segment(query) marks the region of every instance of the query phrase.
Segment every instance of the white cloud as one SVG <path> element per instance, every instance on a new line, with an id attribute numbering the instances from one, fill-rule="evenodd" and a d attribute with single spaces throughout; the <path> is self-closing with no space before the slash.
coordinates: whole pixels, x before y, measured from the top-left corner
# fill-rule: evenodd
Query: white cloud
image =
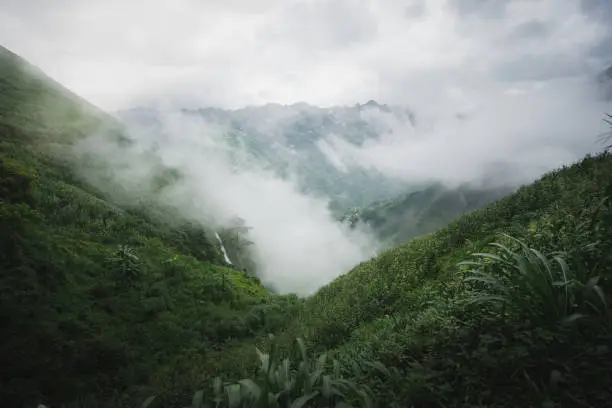
<path id="1" fill-rule="evenodd" d="M 305 295 L 312 293 L 359 262 L 372 256 L 379 246 L 365 230 L 351 230 L 333 218 L 325 199 L 305 195 L 297 189 L 295 179 L 283 180 L 273 173 L 245 163 L 235 166 L 223 136 L 224 130 L 196 118 L 175 114 L 160 115 L 161 130 L 153 133 L 149 128 L 132 127 L 130 135 L 138 142 L 131 148 L 119 147 L 110 142 L 103 134 L 90 136 L 75 147 L 76 156 L 86 160 L 79 174 L 120 202 L 132 204 L 141 197 L 174 208 L 183 216 L 204 226 L 216 228 L 227 226 L 234 216 L 242 217 L 250 228 L 249 237 L 254 243 L 252 248 L 258 268 L 257 273 L 264 283 L 272 285 L 283 292 L 293 292 Z M 183 178 L 159 192 L 152 193 L 151 182 L 160 166 L 179 169 Z M 91 167 L 88 158 L 82 154 L 93 154 L 109 167 L 104 173 L 97 167 Z M 112 184 L 104 180 L 110 175 Z"/>
<path id="2" fill-rule="evenodd" d="M 425 98 L 433 103 L 445 98 L 449 89 L 501 81 L 514 81 L 537 74 L 554 76 L 570 70 L 572 75 L 598 69 L 602 62 L 593 52 L 610 35 L 605 20 L 595 18 L 603 11 L 575 0 L 519 0 L 496 2 L 438 0 L 420 1 L 330 0 L 206 1 L 186 0 L 171 2 L 156 0 L 127 2 L 116 0 L 77 2 L 73 0 L 21 2 L 5 0 L 0 15 L 0 36 L 8 47 L 28 58 L 72 89 L 105 108 L 114 109 L 130 105 L 144 97 L 164 95 L 195 104 L 231 106 L 235 107 L 272 101 L 290 103 L 301 100 L 320 105 L 347 104 L 372 99 L 396 103 L 409 103 Z M 606 2 L 592 1 L 607 10 Z"/>
<path id="3" fill-rule="evenodd" d="M 497 85 L 481 89 L 456 91 L 455 106 L 464 108 L 456 111 L 416 104 L 417 115 L 415 128 L 406 122 L 394 122 L 384 113 L 379 114 L 378 122 L 385 121 L 391 130 L 378 140 L 371 139 L 359 147 L 331 134 L 326 140 L 327 150 L 341 163 L 377 168 L 387 175 L 399 177 L 414 182 L 435 180 L 451 184 L 484 180 L 490 167 L 503 163 L 510 166 L 511 173 L 497 175 L 493 182 L 498 184 L 527 182 L 548 171 L 574 161 L 586 154 L 602 150 L 597 136 L 607 129 L 602 121 L 603 113 L 611 107 L 609 102 L 597 100 L 593 84 L 577 77 L 540 83 L 525 83 L 512 89 Z M 428 112 L 419 116 L 418 112 Z"/>

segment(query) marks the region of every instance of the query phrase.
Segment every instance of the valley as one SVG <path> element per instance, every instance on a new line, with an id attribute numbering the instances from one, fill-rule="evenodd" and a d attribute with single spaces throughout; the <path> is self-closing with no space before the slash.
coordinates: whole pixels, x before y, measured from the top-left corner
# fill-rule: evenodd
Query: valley
<path id="1" fill-rule="evenodd" d="M 409 181 L 351 161 L 358 156 L 337 156 L 333 146 L 364 146 L 386 137 L 390 130 L 419 124 L 418 113 L 374 102 L 330 109 L 305 105 L 269 105 L 239 109 L 199 108 L 167 113 L 142 108 L 109 114 L 83 100 L 7 49 L 0 47 L 0 321 L 4 332 L 0 344 L 0 406 L 146 407 L 344 407 L 348 406 L 421 407 L 607 406 L 611 399 L 612 271 L 609 260 L 612 249 L 612 156 L 604 149 L 541 175 L 534 182 L 445 185 L 434 179 Z M 332 144 L 330 134 L 342 139 Z"/>

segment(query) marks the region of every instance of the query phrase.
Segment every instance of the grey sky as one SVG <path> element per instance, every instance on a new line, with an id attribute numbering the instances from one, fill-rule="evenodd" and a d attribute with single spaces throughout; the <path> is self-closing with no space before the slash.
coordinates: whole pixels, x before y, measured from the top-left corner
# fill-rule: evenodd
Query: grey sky
<path id="1" fill-rule="evenodd" d="M 607 16 L 612 16 L 612 3 L 608 0 L 332 0 L 174 0 L 87 0 L 24 1 L 0 0 L 0 36 L 4 45 L 38 65 L 49 74 L 94 103 L 108 109 L 122 108 L 162 93 L 188 104 L 233 107 L 270 102 L 290 103 L 302 100 L 318 105 L 349 104 L 375 99 L 390 103 L 407 103 L 424 98 L 434 102 L 475 86 L 482 88 L 502 83 L 579 75 L 595 72 L 609 62 L 612 44 Z"/>

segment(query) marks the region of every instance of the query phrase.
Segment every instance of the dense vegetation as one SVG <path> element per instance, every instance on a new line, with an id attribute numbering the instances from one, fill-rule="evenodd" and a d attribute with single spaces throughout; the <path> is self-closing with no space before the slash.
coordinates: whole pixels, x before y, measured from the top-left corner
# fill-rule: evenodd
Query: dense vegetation
<path id="1" fill-rule="evenodd" d="M 358 267 L 322 290 L 306 303 L 302 324 L 312 337 L 322 339 L 327 347 L 336 347 L 354 358 L 379 358 L 385 364 L 401 368 L 409 386 L 398 399 L 420 406 L 537 406 L 545 401 L 563 402 L 570 406 L 601 406 L 610 396 L 611 389 L 603 379 L 610 374 L 612 367 L 604 356 L 608 351 L 611 327 L 608 312 L 610 287 L 608 259 L 612 221 L 610 208 L 604 199 L 611 193 L 612 159 L 606 154 L 588 158 L 573 166 L 557 171 L 497 202 L 460 218 L 438 232 L 413 240 Z M 497 234 L 503 230 L 545 254 L 529 251 L 512 239 Z M 496 241 L 511 247 L 511 252 L 489 248 L 487 244 Z M 457 262 L 473 259 L 477 264 L 456 267 Z M 574 320 L 579 312 L 592 317 Z M 472 256 L 481 252 L 492 252 L 493 256 Z M 551 257 L 557 252 L 563 261 L 558 262 Z"/>
<path id="2" fill-rule="evenodd" d="M 70 143 L 103 126 L 111 137 L 119 135 L 120 127 L 102 113 L 82 103 L 5 49 L 0 51 L 0 269 L 0 321 L 4 332 L 0 344 L 0 400 L 2 406 L 16 406 L 25 401 L 33 404 L 41 399 L 49 403 L 71 400 L 80 395 L 120 393 L 128 386 L 153 383 L 156 388 L 173 387 L 178 366 L 196 356 L 208 364 L 211 378 L 224 364 L 224 356 L 218 353 L 226 344 L 275 330 L 283 324 L 298 299 L 271 295 L 253 275 L 226 267 L 213 236 L 205 233 L 203 227 L 179 220 L 152 220 L 146 211 L 136 208 L 123 209 L 106 200 L 92 187 L 85 186 L 69 166 Z M 240 367 L 245 359 L 233 361 L 226 366 Z"/>
<path id="3" fill-rule="evenodd" d="M 86 183 L 72 170 L 69 144 L 103 125 L 109 137 L 125 143 L 121 130 L 111 119 L 50 82 L 10 52 L 0 50 L 0 321 L 4 330 L 0 346 L 0 402 L 4 407 L 75 401 L 75 406 L 133 406 L 144 405 L 241 407 L 360 406 L 423 407 L 606 406 L 612 398 L 611 319 L 610 315 L 612 228 L 612 158 L 607 152 L 558 170 L 500 200 L 458 218 L 440 230 L 412 240 L 354 268 L 307 299 L 271 294 L 254 276 L 227 266 L 209 229 L 158 209 L 120 206 Z M 318 355 L 315 360 L 306 350 L 306 345 Z"/>

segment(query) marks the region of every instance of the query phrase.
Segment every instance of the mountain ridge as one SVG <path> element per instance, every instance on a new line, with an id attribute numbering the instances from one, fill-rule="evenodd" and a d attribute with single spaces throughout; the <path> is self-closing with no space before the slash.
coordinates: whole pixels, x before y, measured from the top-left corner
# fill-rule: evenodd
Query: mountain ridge
<path id="1" fill-rule="evenodd" d="M 387 246 L 396 246 L 408 241 L 413 238 L 433 232 L 443 227 L 458 217 L 504 197 L 517 189 L 509 187 L 484 188 L 465 184 L 456 187 L 447 187 L 440 182 L 423 189 L 404 194 L 392 199 L 374 203 L 367 207 L 350 210 L 341 217 L 341 221 L 348 223 L 354 228 L 364 224 L 376 233 L 383 242 L 387 242 Z"/>
<path id="2" fill-rule="evenodd" d="M 334 210 L 340 211 L 351 206 L 369 204 L 371 197 L 390 198 L 410 188 L 410 182 L 384 175 L 376 169 L 354 166 L 349 168 L 330 157 L 325 145 L 327 136 L 335 133 L 358 147 L 369 139 L 376 140 L 382 132 L 389 131 L 383 124 L 379 129 L 362 118 L 363 106 L 367 106 L 366 111 L 372 111 L 372 103 L 350 107 L 320 108 L 302 103 L 291 105 L 269 104 L 261 106 L 227 110 L 215 108 L 155 110 L 149 109 L 134 109 L 117 113 L 117 117 L 126 123 L 129 128 L 164 133 L 164 118 L 168 113 L 198 121 L 199 126 L 216 126 L 207 137 L 221 138 L 211 133 L 223 134 L 223 143 L 230 147 L 235 161 L 238 154 L 242 154 L 241 159 L 273 172 L 279 177 L 287 178 L 290 174 L 297 177 L 298 185 L 302 192 L 331 198 L 331 205 Z M 394 115 L 395 120 L 410 121 L 409 116 L 398 109 L 395 113 L 390 111 L 384 115 Z"/>

